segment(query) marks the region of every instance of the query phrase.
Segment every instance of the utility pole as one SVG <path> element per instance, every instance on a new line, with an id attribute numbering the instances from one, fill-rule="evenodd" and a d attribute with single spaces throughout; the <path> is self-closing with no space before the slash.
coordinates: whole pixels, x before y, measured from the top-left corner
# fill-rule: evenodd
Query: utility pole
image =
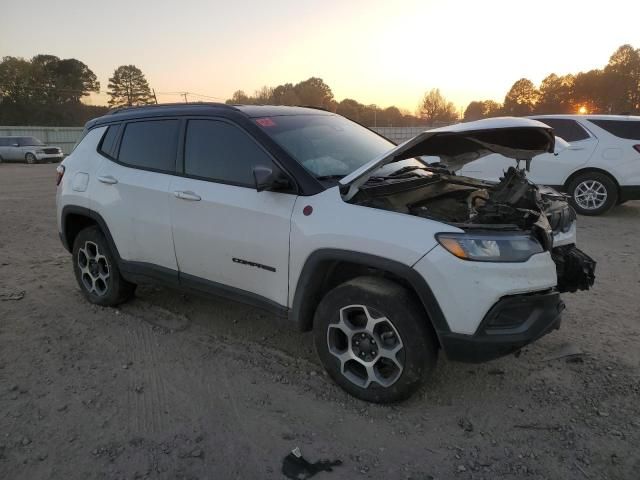
<path id="1" fill-rule="evenodd" d="M 153 96 L 155 101 L 156 106 L 158 103 L 155 91 L 155 89 L 152 89 Z"/>
<path id="2" fill-rule="evenodd" d="M 183 92 L 182 95 L 184 97 L 185 103 L 189 103 L 188 102 L 187 96 L 188 92 Z"/>

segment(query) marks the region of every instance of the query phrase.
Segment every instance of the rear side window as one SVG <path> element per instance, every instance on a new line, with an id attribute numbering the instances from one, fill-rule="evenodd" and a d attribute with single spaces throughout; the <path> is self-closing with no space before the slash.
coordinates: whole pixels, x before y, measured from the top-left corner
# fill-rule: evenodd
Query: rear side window
<path id="1" fill-rule="evenodd" d="M 270 166 L 272 161 L 268 154 L 261 149 L 252 138 L 238 127 L 221 121 L 209 120 L 189 120 L 187 128 L 185 151 L 185 174 L 206 179 L 243 186 L 254 187 L 253 168 L 258 165 Z"/>
<path id="2" fill-rule="evenodd" d="M 115 125 L 110 125 L 107 129 L 100 144 L 99 148 L 99 152 L 105 155 L 110 158 L 116 158 L 116 150 L 115 152 L 117 138 L 120 128 L 120 124 Z"/>
<path id="3" fill-rule="evenodd" d="M 624 120 L 599 120 L 593 119 L 589 121 L 613 135 L 620 138 L 632 140 L 640 140 L 640 121 Z"/>
<path id="4" fill-rule="evenodd" d="M 178 133 L 178 120 L 153 120 L 128 123 L 125 127 L 118 155 L 118 161 L 126 165 L 139 168 L 168 172 L 174 172 Z"/>
<path id="5" fill-rule="evenodd" d="M 580 125 L 576 121 L 569 119 L 547 118 L 538 118 L 537 120 L 548 125 L 554 129 L 554 134 L 559 137 L 560 137 L 568 142 L 573 142 L 583 140 L 590 138 L 589 133 Z"/>
<path id="6" fill-rule="evenodd" d="M 9 139 L 7 138 L 1 138 L 0 136 L 0 147 L 5 146 L 9 146 L 10 144 Z"/>

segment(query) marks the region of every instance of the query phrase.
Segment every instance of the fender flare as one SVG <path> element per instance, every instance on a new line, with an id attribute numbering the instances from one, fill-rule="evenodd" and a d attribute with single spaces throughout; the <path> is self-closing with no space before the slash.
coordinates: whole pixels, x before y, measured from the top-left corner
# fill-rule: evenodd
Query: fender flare
<path id="1" fill-rule="evenodd" d="M 426 311 L 429 320 L 439 338 L 441 333 L 449 333 L 450 329 L 445 317 L 431 289 L 425 279 L 412 267 L 394 260 L 374 255 L 353 251 L 337 249 L 321 249 L 315 251 L 308 256 L 297 283 L 293 301 L 289 314 L 289 319 L 302 331 L 307 331 L 312 329 L 314 315 L 317 304 L 320 300 L 320 289 L 325 279 L 324 270 L 320 267 L 322 263 L 340 261 L 358 264 L 390 273 L 399 278 L 405 280 L 415 293 Z"/>
<path id="2" fill-rule="evenodd" d="M 100 214 L 88 208 L 72 205 L 68 205 L 63 208 L 61 214 L 61 233 L 60 231 L 61 240 L 65 249 L 70 252 L 72 251 L 73 245 L 69 245 L 68 239 L 66 237 L 66 223 L 69 216 L 73 214 L 83 216 L 92 219 L 99 227 L 105 236 L 113 253 L 116 257 L 118 263 L 121 263 L 122 260 L 109 229 L 106 223 Z"/>

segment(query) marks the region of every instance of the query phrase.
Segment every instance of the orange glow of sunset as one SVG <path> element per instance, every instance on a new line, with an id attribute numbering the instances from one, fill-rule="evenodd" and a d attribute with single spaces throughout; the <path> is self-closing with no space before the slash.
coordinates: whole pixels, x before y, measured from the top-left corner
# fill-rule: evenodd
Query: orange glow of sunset
<path id="1" fill-rule="evenodd" d="M 636 15 L 622 15 L 634 2 L 610 0 L 604 10 L 591 1 L 540 0 L 534 4 L 500 0 L 475 1 L 375 0 L 341 0 L 307 1 L 286 0 L 229 2 L 201 0 L 170 2 L 115 0 L 100 10 L 99 19 L 84 0 L 66 0 L 63 7 L 52 1 L 24 0 L 9 2 L 2 9 L 6 18 L 28 18 L 29 32 L 26 36 L 23 22 L 5 22 L 0 35 L 0 54 L 27 57 L 42 53 L 81 59 L 97 74 L 103 93 L 90 97 L 90 103 L 105 104 L 108 79 L 119 65 L 134 64 L 142 70 L 157 93 L 159 102 L 183 101 L 179 92 L 199 92 L 192 100 L 226 100 L 238 89 L 251 94 L 260 87 L 299 82 L 312 76 L 321 77 L 332 89 L 336 99 L 353 98 L 364 104 L 376 104 L 381 108 L 392 105 L 414 111 L 423 93 L 435 87 L 462 109 L 472 100 L 491 99 L 501 102 L 512 83 L 525 76 L 537 84 L 551 72 L 561 74 L 602 67 L 619 44 L 640 43 Z M 599 34 L 576 37 L 574 25 L 593 25 Z M 51 25 L 59 26 L 52 41 Z"/>

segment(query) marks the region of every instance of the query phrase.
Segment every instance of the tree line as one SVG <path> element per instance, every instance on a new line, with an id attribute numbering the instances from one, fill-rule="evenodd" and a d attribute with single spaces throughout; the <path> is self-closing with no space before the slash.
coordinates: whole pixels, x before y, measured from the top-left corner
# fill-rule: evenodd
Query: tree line
<path id="1" fill-rule="evenodd" d="M 100 92 L 100 83 L 87 65 L 76 59 L 61 59 L 52 55 L 37 55 L 29 60 L 7 56 L 0 61 L 0 125 L 81 125 L 91 118 L 104 114 L 111 108 L 156 103 L 155 95 L 142 71 L 134 65 L 123 65 L 116 68 L 107 85 L 108 106 L 94 106 L 83 103 L 82 99 L 92 93 Z M 525 77 L 516 81 L 507 93 L 502 103 L 492 100 L 478 100 L 470 102 L 462 116 L 465 121 L 501 115 L 521 116 L 535 114 L 572 113 L 640 113 L 640 50 L 628 44 L 618 48 L 603 68 L 572 74 L 558 75 L 552 72 L 537 86 Z M 460 121 L 460 116 L 454 104 L 443 96 L 439 89 L 435 88 L 425 92 L 414 113 L 394 106 L 382 108 L 373 104 L 363 104 L 352 98 L 336 100 L 330 87 L 321 78 L 313 77 L 294 84 L 286 83 L 274 87 L 264 86 L 250 95 L 239 89 L 225 103 L 240 104 L 303 105 L 321 108 L 340 114 L 367 126 L 413 126 L 445 124 Z"/>
<path id="2" fill-rule="evenodd" d="M 381 108 L 373 104 L 363 104 L 351 98 L 346 98 L 340 101 L 336 100 L 330 87 L 321 78 L 313 77 L 295 84 L 287 83 L 274 87 L 264 86 L 250 95 L 241 90 L 234 92 L 231 98 L 226 100 L 226 104 L 261 104 L 316 107 L 324 109 L 337 113 L 367 126 L 412 126 L 419 125 L 424 123 L 422 119 L 406 110 L 393 106 Z"/>
<path id="3" fill-rule="evenodd" d="M 603 68 L 572 74 L 559 75 L 552 73 L 545 77 L 537 88 L 531 80 L 524 78 L 517 80 L 506 94 L 502 104 L 491 100 L 471 101 L 464 112 L 465 121 L 500 115 L 524 116 L 534 114 L 565 114 L 572 113 L 617 114 L 640 114 L 640 51 L 627 43 L 617 48 Z"/>
<path id="4" fill-rule="evenodd" d="M 57 56 L 40 54 L 28 60 L 9 56 L 3 57 L 0 63 L 0 125 L 78 126 L 95 117 L 105 114 L 110 108 L 122 106 L 154 103 L 155 99 L 143 73 L 133 65 L 124 65 L 117 68 L 109 80 L 107 92 L 109 96 L 108 106 L 87 105 L 81 101 L 86 96 L 100 91 L 100 83 L 92 70 L 84 63 L 76 59 L 61 59 Z"/>

